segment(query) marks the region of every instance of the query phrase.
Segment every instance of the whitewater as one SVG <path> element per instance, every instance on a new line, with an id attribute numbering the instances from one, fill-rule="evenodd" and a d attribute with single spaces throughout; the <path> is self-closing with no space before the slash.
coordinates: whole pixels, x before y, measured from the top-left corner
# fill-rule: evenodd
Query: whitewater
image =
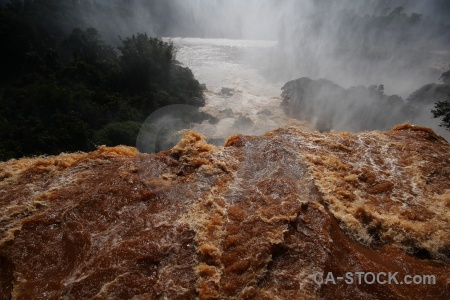
<path id="1" fill-rule="evenodd" d="M 209 139 L 215 141 L 219 145 L 230 136 L 237 134 L 258 135 L 282 127 L 294 126 L 306 131 L 311 131 L 315 130 L 312 124 L 286 116 L 281 107 L 281 88 L 287 82 L 286 78 L 282 81 L 273 76 L 269 67 L 275 65 L 271 60 L 275 57 L 274 53 L 278 51 L 278 42 L 271 40 L 249 40 L 186 38 L 177 37 L 173 38 L 163 38 L 163 40 L 172 42 L 176 49 L 176 59 L 182 65 L 191 69 L 196 79 L 205 86 L 204 95 L 206 104 L 200 110 L 209 114 L 218 119 L 218 123 L 213 124 L 209 121 L 204 121 L 200 124 L 189 125 L 189 128 L 205 135 Z M 410 121 L 416 125 L 429 127 L 449 141 L 450 137 L 449 132 L 439 126 L 440 120 L 433 118 L 431 112 L 433 105 L 423 107 L 423 112 Z M 159 112 L 155 114 L 159 119 L 164 112 Z M 151 116 L 148 120 L 154 120 L 156 116 Z"/>
<path id="2" fill-rule="evenodd" d="M 198 38 L 170 38 L 177 50 L 177 60 L 185 66 L 190 68 L 198 81 L 206 86 L 204 94 L 206 104 L 201 110 L 219 119 L 219 124 L 211 124 L 207 121 L 195 125 L 193 129 L 204 134 L 211 139 L 224 138 L 236 134 L 253 134 L 257 135 L 276 128 L 294 125 L 307 129 L 308 125 L 304 122 L 286 117 L 280 105 L 281 101 L 281 88 L 285 82 L 278 82 L 269 78 L 266 67 L 273 51 L 277 45 L 277 41 L 262 40 L 202 39 Z"/>

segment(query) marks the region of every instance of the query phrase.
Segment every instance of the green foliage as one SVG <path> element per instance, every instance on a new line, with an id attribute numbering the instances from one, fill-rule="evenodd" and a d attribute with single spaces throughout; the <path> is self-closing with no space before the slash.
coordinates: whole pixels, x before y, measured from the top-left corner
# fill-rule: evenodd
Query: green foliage
<path id="1" fill-rule="evenodd" d="M 441 122 L 440 127 L 444 127 L 448 130 L 450 130 L 450 94 L 446 94 L 449 96 L 445 100 L 441 100 L 435 95 L 433 95 L 435 100 L 438 99 L 438 100 L 435 104 L 434 109 L 431 111 L 435 119 L 436 118 L 441 118 Z M 440 80 L 444 83 L 441 85 L 441 99 L 443 98 L 443 93 L 450 93 L 450 71 L 448 71 L 441 74 Z"/>
<path id="2" fill-rule="evenodd" d="M 439 101 L 435 103 L 435 109 L 433 110 L 432 111 L 434 118 L 442 118 L 440 126 L 444 127 L 448 130 L 450 130 L 450 94 L 448 99 L 444 101 Z"/>
<path id="3" fill-rule="evenodd" d="M 204 105 L 201 87 L 189 69 L 179 66 L 175 59 L 174 45 L 141 33 L 121 40 L 122 44 L 117 50 L 103 41 L 98 31 L 93 28 L 81 29 L 67 27 L 80 21 L 72 10 L 91 1 L 48 0 L 12 1 L 0 11 L 0 35 L 9 42 L 7 47 L 0 47 L 0 85 L 2 93 L 0 97 L 0 160 L 40 154 L 57 154 L 63 151 L 91 151 L 99 144 L 113 145 L 122 144 L 135 146 L 140 125 L 151 112 L 165 105 L 176 104 Z"/>
<path id="4" fill-rule="evenodd" d="M 120 60 L 124 78 L 123 79 L 127 89 L 136 93 L 143 92 L 154 91 L 157 84 L 166 85 L 169 79 L 170 66 L 174 61 L 174 48 L 172 43 L 166 43 L 157 38 L 150 38 L 145 34 L 138 34 L 122 40 L 123 46 L 118 47 L 122 54 Z"/>
<path id="5" fill-rule="evenodd" d="M 145 34 L 138 34 L 122 40 L 123 45 L 118 48 L 121 53 L 120 59 L 122 88 L 132 95 L 153 95 L 154 101 L 154 108 L 159 107 L 161 103 L 168 104 L 189 104 L 195 106 L 204 106 L 204 101 L 202 94 L 202 90 L 199 83 L 194 77 L 190 69 L 179 66 L 175 59 L 175 48 L 171 42 L 164 42 L 157 38 L 153 38 L 149 37 Z"/>
<path id="6" fill-rule="evenodd" d="M 122 122 L 109 123 L 95 133 L 93 141 L 98 145 L 114 146 L 115 145 L 134 145 L 141 126 L 141 122 L 126 121 Z"/>
<path id="7" fill-rule="evenodd" d="M 0 10 L 0 36 L 3 41 L 8 41 L 6 45 L 0 47 L 0 60 L 2 67 L 0 74 L 0 79 L 2 83 L 18 79 L 30 71 L 42 71 L 48 62 L 53 63 L 61 41 L 67 34 L 71 28 L 67 27 L 73 24 L 81 22 L 81 16 L 77 15 L 82 1 L 58 0 L 30 0 L 24 1 L 18 0 L 10 1 L 4 9 Z"/>
<path id="8" fill-rule="evenodd" d="M 87 28 L 86 30 L 82 30 L 79 28 L 74 28 L 68 38 L 63 42 L 64 46 L 64 50 L 66 53 L 70 53 L 75 61 L 83 61 L 89 64 L 101 65 L 102 64 L 111 64 L 116 61 L 117 55 L 112 46 L 108 45 L 102 40 L 100 35 L 95 28 Z"/>

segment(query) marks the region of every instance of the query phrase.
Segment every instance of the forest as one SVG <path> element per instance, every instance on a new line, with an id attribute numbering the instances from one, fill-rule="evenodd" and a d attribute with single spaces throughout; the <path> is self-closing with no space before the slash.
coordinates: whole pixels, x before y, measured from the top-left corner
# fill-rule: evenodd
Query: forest
<path id="1" fill-rule="evenodd" d="M 97 29 L 86 26 L 86 20 L 82 18 L 83 11 L 103 10 L 102 5 L 89 1 L 49 0 L 21 1 L 13 0 L 0 7 L 0 37 L 5 42 L 0 49 L 0 160 L 32 155 L 57 154 L 63 151 L 92 151 L 99 145 L 135 145 L 138 132 L 142 123 L 151 112 L 161 107 L 172 104 L 187 104 L 198 107 L 205 105 L 201 87 L 190 70 L 176 61 L 176 51 L 173 44 L 140 32 L 127 37 L 118 37 L 120 43 L 116 46 L 105 42 Z"/>
<path id="2" fill-rule="evenodd" d="M 172 104 L 185 104 L 197 107 L 205 106 L 203 88 L 189 69 L 176 60 L 177 48 L 170 42 L 157 36 L 185 36 L 207 38 L 278 38 L 278 45 L 270 59 L 272 66 L 258 66 L 267 69 L 269 76 L 286 83 L 283 88 L 283 108 L 288 116 L 312 121 L 321 131 L 387 129 L 396 123 L 434 117 L 441 119 L 441 127 L 450 128 L 450 72 L 430 68 L 430 54 L 436 49 L 448 49 L 450 45 L 450 26 L 421 14 L 407 11 L 402 7 L 369 8 L 370 14 L 347 9 L 338 1 L 316 1 L 310 15 L 300 15 L 306 1 L 263 1 L 259 8 L 268 13 L 266 25 L 260 29 L 251 16 L 253 2 L 246 3 L 242 12 L 236 10 L 237 2 L 196 2 L 187 4 L 183 1 L 63 0 L 0 0 L 0 38 L 4 42 L 0 50 L 0 160 L 45 154 L 57 154 L 64 151 L 92 151 L 99 145 L 135 145 L 139 130 L 148 116 L 157 109 Z M 412 94 L 404 99 L 384 90 L 407 89 Z M 421 86 L 415 83 L 440 76 L 440 82 Z M 198 122 L 214 117 L 200 113 L 193 118 Z M 271 15 L 284 10 L 279 16 Z"/>

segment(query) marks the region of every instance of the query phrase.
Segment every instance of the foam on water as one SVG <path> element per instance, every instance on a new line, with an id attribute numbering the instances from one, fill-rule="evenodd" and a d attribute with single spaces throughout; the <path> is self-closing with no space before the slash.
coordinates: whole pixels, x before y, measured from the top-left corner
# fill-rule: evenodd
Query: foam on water
<path id="1" fill-rule="evenodd" d="M 202 124 L 196 125 L 193 129 L 213 138 L 225 138 L 231 135 L 240 133 L 245 134 L 258 134 L 297 122 L 286 117 L 280 106 L 281 100 L 280 96 L 283 83 L 270 81 L 263 76 L 264 66 L 269 58 L 270 51 L 277 45 L 277 41 L 259 40 L 202 39 L 198 38 L 172 38 L 171 40 L 177 48 L 177 60 L 192 70 L 195 76 L 200 82 L 205 84 L 207 89 L 204 94 L 206 99 L 206 105 L 202 110 L 220 119 L 219 123 L 212 125 L 206 121 Z M 252 123 L 240 124 L 238 119 L 244 117 L 250 119 Z"/>

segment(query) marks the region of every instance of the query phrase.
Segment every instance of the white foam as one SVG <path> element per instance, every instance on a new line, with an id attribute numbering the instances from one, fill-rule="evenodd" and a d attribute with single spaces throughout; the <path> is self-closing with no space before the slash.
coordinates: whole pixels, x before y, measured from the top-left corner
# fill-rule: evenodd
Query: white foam
<path id="1" fill-rule="evenodd" d="M 204 92 L 206 104 L 202 110 L 221 119 L 217 125 L 205 123 L 197 125 L 194 129 L 208 136 L 225 138 L 233 134 L 261 134 L 267 131 L 287 125 L 287 118 L 280 107 L 281 100 L 279 97 L 283 83 L 269 81 L 263 75 L 263 61 L 268 58 L 268 51 L 277 45 L 277 41 L 254 40 L 207 39 L 190 38 L 173 38 L 172 40 L 177 49 L 177 60 L 191 69 L 198 80 L 206 85 L 208 91 Z M 250 118 L 254 125 L 243 128 L 232 127 L 237 118 L 244 116 Z M 220 93 L 223 87 L 232 89 L 231 94 Z M 232 114 L 228 116 L 220 113 L 226 109 L 232 110 Z"/>

